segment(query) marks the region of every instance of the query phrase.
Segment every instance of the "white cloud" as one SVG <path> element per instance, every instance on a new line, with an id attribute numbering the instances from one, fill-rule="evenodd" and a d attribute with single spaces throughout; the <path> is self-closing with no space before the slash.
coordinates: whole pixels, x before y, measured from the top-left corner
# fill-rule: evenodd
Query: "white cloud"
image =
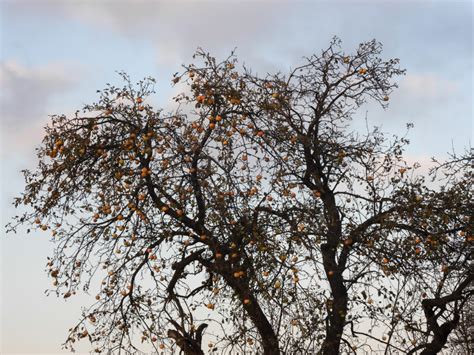
<path id="1" fill-rule="evenodd" d="M 400 81 L 400 91 L 404 91 L 407 95 L 432 99 L 438 98 L 442 96 L 451 95 L 455 94 L 458 88 L 455 82 L 440 77 L 432 73 L 422 73 L 418 74 L 409 74 Z"/>
<path id="2" fill-rule="evenodd" d="M 0 85 L 1 89 L 0 104 L 2 146 L 25 151 L 31 150 L 31 142 L 39 142 L 43 131 L 42 128 L 48 117 L 51 102 L 54 97 L 62 95 L 76 83 L 78 72 L 76 67 L 73 72 L 66 64 L 52 64 L 33 68 L 25 66 L 17 61 L 10 60 L 0 63 Z"/>
<path id="3" fill-rule="evenodd" d="M 25 1 L 11 7 L 10 12 L 19 17 L 27 16 L 64 18 L 87 26 L 99 32 L 111 32 L 131 41 L 146 41 L 155 47 L 157 55 L 156 62 L 161 65 L 175 64 L 179 65 L 184 61 L 188 61 L 198 45 L 218 56 L 226 56 L 237 46 L 239 55 L 253 63 L 255 58 L 259 62 L 272 62 L 279 58 L 262 58 L 261 53 L 267 48 L 281 42 L 282 47 L 288 44 L 287 33 L 283 33 L 282 19 L 294 10 L 291 3 L 263 1 L 131 1 L 85 1 L 63 2 L 46 0 L 39 2 Z"/>
<path id="4" fill-rule="evenodd" d="M 0 64 L 0 85 L 2 88 L 2 93 L 0 97 L 0 106 L 2 114 L 2 122 L 9 124 L 17 124 L 21 125 L 39 120 L 41 115 L 43 115 L 48 102 L 53 95 L 58 94 L 71 87 L 77 79 L 65 65 L 61 64 L 50 64 L 46 66 L 33 68 L 26 67 L 16 61 L 5 61 Z"/>

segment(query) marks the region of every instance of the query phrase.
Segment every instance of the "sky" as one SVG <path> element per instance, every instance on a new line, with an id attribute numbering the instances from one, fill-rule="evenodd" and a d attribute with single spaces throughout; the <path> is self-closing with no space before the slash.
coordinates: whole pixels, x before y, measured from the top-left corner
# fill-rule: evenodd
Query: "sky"
<path id="1" fill-rule="evenodd" d="M 302 58 L 327 47 L 334 34 L 341 38 L 344 51 L 354 51 L 359 43 L 375 38 L 384 44 L 383 58 L 399 58 L 407 74 L 398 80 L 399 87 L 392 96 L 388 110 L 369 104 L 360 110 L 372 125 L 381 125 L 386 132 L 403 135 L 408 121 L 415 125 L 408 137 L 411 143 L 407 151 L 407 158 L 428 165 L 432 156 L 445 157 L 453 148 L 458 152 L 471 147 L 473 134 L 473 6 L 471 1 L 439 0 L 308 1 L 232 0 L 198 1 L 102 0 L 0 0 L 0 117 L 1 221 L 2 227 L 18 212 L 12 207 L 12 198 L 20 194 L 24 185 L 20 170 L 35 168 L 35 148 L 39 146 L 49 115 L 73 112 L 96 99 L 96 91 L 108 83 L 121 84 L 117 71 L 125 70 L 135 82 L 146 76 L 157 78 L 156 103 L 167 108 L 177 89 L 171 87 L 170 80 L 183 63 L 190 63 L 196 47 L 202 47 L 218 58 L 225 58 L 235 47 L 239 62 L 263 75 L 268 72 L 286 71 L 302 62 Z M 45 272 L 46 257 L 52 253 L 53 245 L 43 233 L 27 234 L 22 229 L 15 235 L 6 235 L 3 227 L 0 241 L 0 298 L 1 310 L 0 353 L 60 353 L 69 328 L 79 316 L 81 307 L 90 298 L 81 296 L 65 300 L 43 294 L 51 282 Z"/>

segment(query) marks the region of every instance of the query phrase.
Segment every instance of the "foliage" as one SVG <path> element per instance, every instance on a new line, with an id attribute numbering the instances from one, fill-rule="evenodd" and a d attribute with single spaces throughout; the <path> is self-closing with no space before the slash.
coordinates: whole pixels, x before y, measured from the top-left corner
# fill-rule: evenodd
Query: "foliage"
<path id="1" fill-rule="evenodd" d="M 177 109 L 168 114 L 147 104 L 155 83 L 150 77 L 134 86 L 123 72 L 124 87 L 107 86 L 96 103 L 86 106 L 73 117 L 53 116 L 38 154 L 39 166 L 35 171 L 25 171 L 26 189 L 15 205 L 27 205 L 30 211 L 17 220 L 52 232 L 57 248 L 47 267 L 59 295 L 70 298 L 81 286 L 85 292 L 99 284 L 96 300 L 69 334 L 66 347 L 87 336 L 96 351 L 137 351 L 139 341 L 152 344 L 156 351 L 179 348 L 187 354 L 203 353 L 203 335 L 210 341 L 208 349 L 220 352 L 315 353 L 333 354 L 383 348 L 388 352 L 435 354 L 443 348 L 472 292 L 472 265 L 469 258 L 472 245 L 472 153 L 438 164 L 430 173 L 438 187 L 434 188 L 402 157 L 407 138 L 388 137 L 378 128 L 355 132 L 351 120 L 366 100 L 376 101 L 386 109 L 396 76 L 404 74 L 396 60 L 380 60 L 381 45 L 375 41 L 362 43 L 354 54 L 344 54 L 336 37 L 328 48 L 285 75 L 281 73 L 261 77 L 244 68 L 238 72 L 234 55 L 219 63 L 205 51 L 197 50 L 194 62 L 172 80 L 188 90 L 175 98 Z"/>

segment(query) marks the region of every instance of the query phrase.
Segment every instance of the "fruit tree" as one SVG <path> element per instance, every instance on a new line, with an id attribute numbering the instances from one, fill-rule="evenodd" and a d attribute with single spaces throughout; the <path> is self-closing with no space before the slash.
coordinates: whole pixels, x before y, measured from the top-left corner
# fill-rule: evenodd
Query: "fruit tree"
<path id="1" fill-rule="evenodd" d="M 154 93 L 154 79 L 147 78 L 134 85 L 124 73 L 124 87 L 109 85 L 100 92 L 98 102 L 86 106 L 72 117 L 53 116 L 38 154 L 38 169 L 25 172 L 26 191 L 15 203 L 27 209 L 10 227 L 28 223 L 51 234 L 57 248 L 46 265 L 58 296 L 69 298 L 82 291 L 93 293 L 92 302 L 69 333 L 65 346 L 72 347 L 76 341 L 86 337 L 96 352 L 134 352 L 143 347 L 166 353 L 179 350 L 186 354 L 220 353 L 309 354 L 355 353 L 359 350 L 431 354 L 442 351 L 472 295 L 472 153 L 468 152 L 444 162 L 434 161 L 431 173 L 425 176 L 404 158 L 405 137 L 387 136 L 379 127 L 360 129 L 359 108 L 370 100 L 387 108 L 397 77 L 404 74 L 397 59 L 381 60 L 381 45 L 374 40 L 361 44 L 354 53 L 343 52 L 336 37 L 323 52 L 306 58 L 302 65 L 287 73 L 257 75 L 247 68 L 238 69 L 234 54 L 221 62 L 199 49 L 193 63 L 174 76 L 173 83 L 185 87 L 175 98 L 175 109 L 169 113 L 150 106 L 150 95 Z"/>

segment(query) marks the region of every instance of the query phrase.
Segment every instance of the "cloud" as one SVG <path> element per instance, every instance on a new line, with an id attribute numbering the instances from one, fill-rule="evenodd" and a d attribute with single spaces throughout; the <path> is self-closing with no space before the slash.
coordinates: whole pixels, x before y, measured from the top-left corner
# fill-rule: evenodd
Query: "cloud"
<path id="1" fill-rule="evenodd" d="M 161 65 L 170 65 L 179 66 L 183 61 L 189 61 L 196 47 L 202 47 L 218 57 L 227 55 L 237 46 L 239 55 L 250 61 L 272 61 L 277 58 L 262 58 L 261 54 L 264 49 L 281 42 L 281 47 L 288 43 L 281 20 L 292 10 L 291 4 L 281 2 L 259 1 L 169 1 L 86 1 L 62 2 L 45 0 L 40 3 L 29 1 L 10 4 L 9 10 L 12 16 L 23 18 L 58 18 L 84 25 L 101 33 L 108 32 L 130 41 L 150 43 L 156 50 L 156 62 Z"/>
<path id="2" fill-rule="evenodd" d="M 47 122 L 51 102 L 55 97 L 60 96 L 73 87 L 77 80 L 77 68 L 75 68 L 76 74 L 70 75 L 73 71 L 64 64 L 52 64 L 33 68 L 27 67 L 13 60 L 0 63 L 0 86 L 2 90 L 0 97 L 0 108 L 1 126 L 2 146 L 12 148 L 26 150 L 32 149 L 30 142 L 38 142 L 42 133 L 42 126 Z M 2 153 L 7 151 L 2 149 Z"/>
<path id="3" fill-rule="evenodd" d="M 411 122 L 418 123 L 438 121 L 444 119 L 457 110 L 464 111 L 466 95 L 461 89 L 458 81 L 445 78 L 433 73 L 419 72 L 409 73 L 398 81 L 399 88 L 395 90 L 391 97 L 391 102 L 389 111 L 390 115 L 397 116 L 405 122 Z"/>
<path id="4" fill-rule="evenodd" d="M 457 84 L 453 81 L 445 79 L 431 73 L 422 73 L 418 74 L 409 74 L 400 81 L 400 90 L 405 92 L 408 96 L 414 96 L 419 98 L 436 99 L 448 95 L 454 95 L 458 89 Z"/>
<path id="5" fill-rule="evenodd" d="M 0 63 L 0 85 L 2 88 L 2 93 L 0 97 L 0 104 L 2 115 L 2 123 L 10 125 L 23 125 L 33 123 L 40 120 L 51 97 L 61 93 L 73 86 L 75 79 L 64 65 L 58 64 L 51 64 L 43 67 L 29 68 L 16 61 L 8 61 Z"/>

